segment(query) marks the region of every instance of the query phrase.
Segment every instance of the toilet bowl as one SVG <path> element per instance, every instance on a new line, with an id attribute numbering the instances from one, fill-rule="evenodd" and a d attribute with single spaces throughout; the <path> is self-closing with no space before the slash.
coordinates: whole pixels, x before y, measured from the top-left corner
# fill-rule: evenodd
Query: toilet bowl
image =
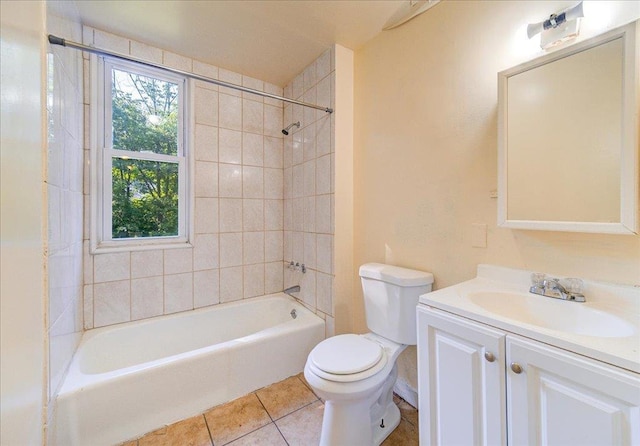
<path id="1" fill-rule="evenodd" d="M 304 370 L 305 379 L 314 390 L 325 402 L 320 444 L 336 446 L 361 446 L 379 445 L 400 423 L 400 413 L 393 401 L 393 389 L 397 376 L 396 360 L 407 345 L 416 345 L 415 309 L 420 295 L 430 291 L 433 278 L 432 274 L 383 264 L 365 264 L 360 269 L 364 294 L 367 323 L 372 332 L 363 335 L 349 334 L 335 336 L 322 341 L 310 352 Z"/>

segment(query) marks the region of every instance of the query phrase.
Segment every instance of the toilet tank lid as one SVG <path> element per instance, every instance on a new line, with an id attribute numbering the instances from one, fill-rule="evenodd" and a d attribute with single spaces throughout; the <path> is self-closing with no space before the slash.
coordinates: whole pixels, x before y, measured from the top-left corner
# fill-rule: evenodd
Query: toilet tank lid
<path id="1" fill-rule="evenodd" d="M 420 286 L 432 284 L 434 280 L 432 273 L 403 268 L 395 266 L 377 263 L 368 263 L 361 266 L 359 270 L 360 277 L 378 280 L 394 284 L 400 286 Z"/>

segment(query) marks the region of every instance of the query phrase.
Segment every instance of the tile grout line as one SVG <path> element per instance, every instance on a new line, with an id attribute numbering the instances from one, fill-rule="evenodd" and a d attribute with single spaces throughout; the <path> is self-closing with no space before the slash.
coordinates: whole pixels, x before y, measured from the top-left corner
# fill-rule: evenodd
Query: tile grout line
<path id="1" fill-rule="evenodd" d="M 201 415 L 204 419 L 206 428 L 209 435 L 210 441 L 212 446 L 216 446 L 214 444 L 213 438 L 211 433 L 211 429 L 209 428 L 206 416 L 204 416 L 204 411 Z"/>

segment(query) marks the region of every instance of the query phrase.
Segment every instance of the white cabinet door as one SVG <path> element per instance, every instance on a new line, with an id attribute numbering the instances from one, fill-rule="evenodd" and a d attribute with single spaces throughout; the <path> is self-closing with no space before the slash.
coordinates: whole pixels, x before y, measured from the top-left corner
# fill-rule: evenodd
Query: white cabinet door
<path id="1" fill-rule="evenodd" d="M 520 337 L 509 335 L 507 341 L 508 444 L 513 445 L 640 445 L 640 379 L 638 375 L 553 347 L 531 341 Z"/>
<path id="2" fill-rule="evenodd" d="M 418 367 L 420 444 L 432 446 L 483 445 L 504 445 L 506 437 L 505 376 L 504 333 L 499 331 L 441 311 L 418 306 Z"/>

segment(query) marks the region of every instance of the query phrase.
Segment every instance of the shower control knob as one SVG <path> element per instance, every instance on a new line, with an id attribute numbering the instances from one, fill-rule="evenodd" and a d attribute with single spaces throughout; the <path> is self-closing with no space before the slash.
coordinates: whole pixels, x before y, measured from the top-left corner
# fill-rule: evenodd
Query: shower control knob
<path id="1" fill-rule="evenodd" d="M 486 351 L 484 355 L 485 359 L 490 363 L 495 361 L 495 359 L 496 359 L 494 354 L 488 351 Z"/>
<path id="2" fill-rule="evenodd" d="M 521 366 L 517 363 L 516 362 L 512 362 L 510 366 L 511 370 L 516 374 L 521 374 L 523 370 Z"/>

